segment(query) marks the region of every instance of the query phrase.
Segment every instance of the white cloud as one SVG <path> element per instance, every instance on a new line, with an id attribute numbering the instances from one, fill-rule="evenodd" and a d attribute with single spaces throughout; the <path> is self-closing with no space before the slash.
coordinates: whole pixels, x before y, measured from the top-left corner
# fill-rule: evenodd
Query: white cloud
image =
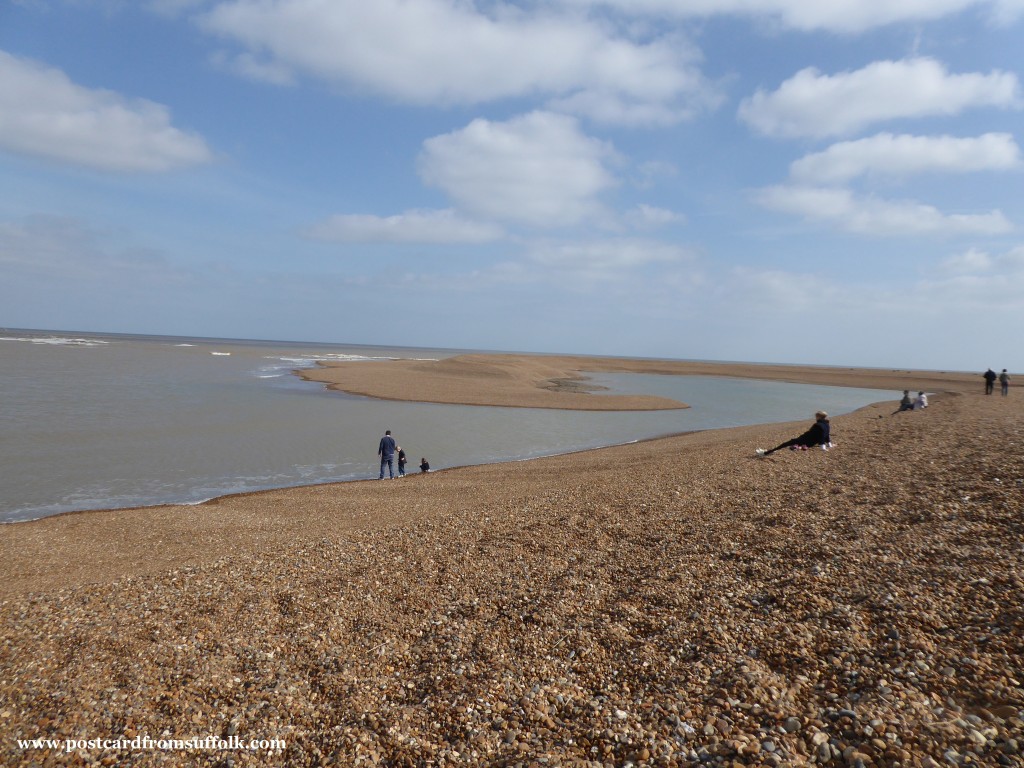
<path id="1" fill-rule="evenodd" d="M 468 220 L 458 215 L 454 210 L 414 210 L 388 217 L 360 214 L 335 215 L 309 229 L 306 235 L 315 239 L 351 243 L 412 243 L 435 244 L 480 243 L 492 241 L 502 236 L 502 230 L 494 225 Z"/>
<path id="2" fill-rule="evenodd" d="M 1011 24 L 1019 20 L 1024 14 L 1024 3 L 1020 0 L 994 0 L 993 18 L 999 23 L 1004 24 Z"/>
<path id="3" fill-rule="evenodd" d="M 981 234 L 986 235 L 1004 234 L 1012 230 L 1012 226 L 999 209 L 985 214 L 944 214 L 933 207 L 911 201 L 896 201 L 857 197 L 847 189 L 794 186 L 775 186 L 760 190 L 756 197 L 758 203 L 767 208 L 801 216 L 809 220 L 819 221 L 855 234 L 886 236 Z"/>
<path id="4" fill-rule="evenodd" d="M 819 30 L 853 33 L 901 22 L 920 22 L 938 19 L 973 7 L 990 8 L 995 19 L 1008 24 L 1020 16 L 1022 8 L 1020 0 L 831 0 L 824 2 L 820 0 L 563 0 L 567 5 L 608 7 L 632 14 L 647 14 L 680 18 L 698 17 L 729 14 L 771 19 L 787 27 L 806 31 Z"/>
<path id="5" fill-rule="evenodd" d="M 953 255 L 942 262 L 940 268 L 945 272 L 953 274 L 967 274 L 983 272 L 988 272 L 993 266 L 993 259 L 987 252 L 972 248 L 962 253 Z"/>
<path id="6" fill-rule="evenodd" d="M 1024 246 L 1018 246 L 1006 252 L 995 255 L 976 249 L 952 256 L 942 262 L 936 276 L 924 280 L 917 289 L 924 303 L 962 312 L 982 310 L 996 312 L 1024 306 Z"/>
<path id="7" fill-rule="evenodd" d="M 677 36 L 640 42 L 615 35 L 612 26 L 588 20 L 578 14 L 556 15 L 551 9 L 529 11 L 506 4 L 478 4 L 464 0 L 336 0 L 330 3 L 315 0 L 223 1 L 199 18 L 202 28 L 244 46 L 238 67 L 257 76 L 269 72 L 278 83 L 290 72 L 416 104 L 478 104 L 500 99 L 538 96 L 552 99 L 558 108 L 602 120 L 627 123 L 675 121 L 718 101 L 695 65 L 697 51 Z"/>
<path id="8" fill-rule="evenodd" d="M 685 222 L 687 217 L 673 211 L 645 204 L 641 204 L 627 213 L 625 217 L 628 223 L 639 229 L 652 229 L 668 225 Z"/>
<path id="9" fill-rule="evenodd" d="M 693 255 L 686 249 L 674 244 L 649 240 L 627 239 L 607 239 L 598 241 L 563 243 L 535 243 L 528 250 L 528 259 L 547 268 L 588 273 L 592 275 L 603 273 L 612 279 L 621 272 L 635 269 L 654 264 L 670 264 L 692 261 Z"/>
<path id="10" fill-rule="evenodd" d="M 1024 277 L 1024 246 L 1019 246 L 1004 253 L 994 256 L 985 251 L 975 248 L 971 248 L 964 252 L 949 257 L 940 265 L 943 272 L 951 274 L 986 276 L 1003 276 L 1016 275 Z"/>
<path id="11" fill-rule="evenodd" d="M 0 149 L 108 171 L 157 172 L 209 162 L 213 156 L 200 136 L 186 133 L 172 126 L 167 107 L 145 100 L 129 100 L 111 91 L 87 89 L 74 83 L 61 71 L 0 51 Z"/>
<path id="12" fill-rule="evenodd" d="M 883 133 L 872 137 L 834 144 L 825 151 L 808 155 L 794 162 L 790 168 L 791 177 L 804 183 L 819 184 L 841 183 L 863 175 L 879 175 L 899 177 L 928 172 L 960 173 L 1009 170 L 1021 167 L 1021 152 L 1012 135 L 1003 133 L 989 133 L 975 138 L 959 138 L 948 136 L 926 137 Z"/>
<path id="13" fill-rule="evenodd" d="M 503 122 L 476 119 L 463 129 L 426 140 L 418 162 L 419 172 L 425 183 L 443 189 L 462 209 L 488 219 L 512 221 L 540 227 L 552 227 L 572 225 L 603 213 L 597 196 L 617 183 L 604 162 L 616 158 L 612 146 L 583 134 L 574 118 L 550 113 L 535 112 Z"/>
<path id="14" fill-rule="evenodd" d="M 896 119 L 957 114 L 971 107 L 1020 108 L 1021 100 L 1018 78 L 1011 72 L 994 71 L 989 74 L 949 74 L 941 63 L 931 58 L 915 58 L 899 61 L 879 61 L 853 72 L 825 75 L 813 67 L 804 69 L 785 82 L 774 92 L 759 90 L 740 104 L 738 116 L 761 134 L 784 137 L 822 137 L 854 133 L 876 122 Z"/>
<path id="15" fill-rule="evenodd" d="M 753 307 L 759 310 L 767 309 L 773 312 L 783 312 L 801 315 L 817 312 L 832 312 L 854 300 L 848 286 L 842 289 L 834 282 L 817 275 L 788 272 L 777 270 L 759 270 L 746 267 L 736 267 L 730 272 L 727 284 L 729 295 L 733 296 L 737 305 L 749 309 Z"/>
<path id="16" fill-rule="evenodd" d="M 211 58 L 212 63 L 218 68 L 233 72 L 249 79 L 266 82 L 274 85 L 287 86 L 295 83 L 295 77 L 290 69 L 273 60 L 262 60 L 247 52 L 230 57 L 221 51 L 214 54 Z"/>

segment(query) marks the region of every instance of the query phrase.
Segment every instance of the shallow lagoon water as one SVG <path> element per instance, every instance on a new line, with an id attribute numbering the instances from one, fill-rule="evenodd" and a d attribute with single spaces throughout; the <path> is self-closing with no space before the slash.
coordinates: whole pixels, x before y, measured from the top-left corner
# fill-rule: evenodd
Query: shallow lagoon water
<path id="1" fill-rule="evenodd" d="M 390 428 L 407 453 L 411 470 L 426 456 L 434 468 L 518 460 L 640 440 L 679 432 L 810 418 L 820 408 L 837 415 L 880 400 L 897 399 L 894 392 L 717 378 L 627 374 L 592 374 L 593 382 L 613 392 L 640 392 L 668 396 L 690 404 L 686 410 L 617 413 L 460 406 L 375 400 L 325 390 L 321 385 L 302 381 L 291 372 L 325 359 L 370 366 L 392 358 L 440 359 L 457 351 L 337 345 L 122 336 L 106 336 L 0 331 L 0 457 L 6 472 L 0 495 L 0 521 L 25 520 L 66 511 L 176 503 L 194 503 L 225 494 L 276 487 L 377 477 L 376 447 L 383 430 Z"/>

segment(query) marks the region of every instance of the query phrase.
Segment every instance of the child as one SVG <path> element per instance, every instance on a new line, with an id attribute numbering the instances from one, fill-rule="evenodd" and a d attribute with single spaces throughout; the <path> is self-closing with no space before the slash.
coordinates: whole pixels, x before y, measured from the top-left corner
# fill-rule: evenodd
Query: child
<path id="1" fill-rule="evenodd" d="M 398 471 L 399 477 L 405 476 L 405 466 L 407 461 L 405 452 L 399 445 L 398 450 Z"/>
<path id="2" fill-rule="evenodd" d="M 430 467 L 429 464 L 425 458 L 421 458 L 421 462 L 419 466 L 422 473 L 426 473 L 430 471 Z"/>

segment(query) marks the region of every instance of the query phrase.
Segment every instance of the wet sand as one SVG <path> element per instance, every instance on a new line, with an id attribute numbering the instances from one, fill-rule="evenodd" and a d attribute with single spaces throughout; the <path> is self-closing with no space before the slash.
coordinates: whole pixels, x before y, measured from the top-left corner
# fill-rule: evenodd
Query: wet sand
<path id="1" fill-rule="evenodd" d="M 981 396 L 981 376 L 799 369 L 800 381 L 941 392 L 926 411 L 892 414 L 896 403 L 882 403 L 833 420 L 834 450 L 753 454 L 805 429 L 806 422 L 711 431 L 552 458 L 450 470 L 393 481 L 352 482 L 226 497 L 200 506 L 83 513 L 0 527 L 0 763 L 7 765 L 268 765 L 851 765 L 1021 765 L 1024 686 L 1024 395 Z M 134 749 L 25 749 L 17 738 L 129 739 L 141 737 L 283 739 L 286 747 L 268 752 Z"/>

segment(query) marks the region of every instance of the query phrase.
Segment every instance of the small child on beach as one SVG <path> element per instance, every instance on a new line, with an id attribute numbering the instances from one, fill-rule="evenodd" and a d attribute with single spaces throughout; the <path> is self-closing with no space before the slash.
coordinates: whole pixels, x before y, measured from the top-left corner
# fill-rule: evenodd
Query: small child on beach
<path id="1" fill-rule="evenodd" d="M 421 458 L 421 462 L 419 466 L 422 473 L 426 473 L 430 471 L 430 466 L 425 458 Z"/>
<path id="2" fill-rule="evenodd" d="M 406 455 L 404 450 L 399 445 L 398 450 L 398 473 L 399 477 L 405 476 L 405 468 L 407 461 Z"/>

